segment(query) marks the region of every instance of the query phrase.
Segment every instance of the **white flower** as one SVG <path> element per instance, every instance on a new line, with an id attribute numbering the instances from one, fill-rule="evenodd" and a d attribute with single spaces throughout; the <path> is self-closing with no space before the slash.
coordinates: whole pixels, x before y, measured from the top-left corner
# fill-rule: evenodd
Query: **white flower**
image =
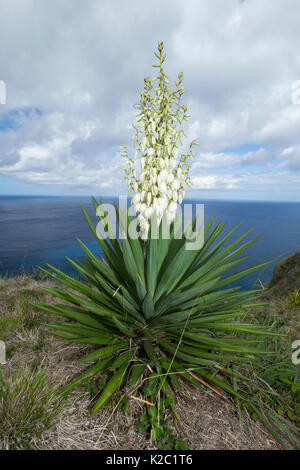
<path id="1" fill-rule="evenodd" d="M 140 193 L 138 192 L 136 192 L 133 197 L 131 203 L 135 205 L 140 202 Z"/>
<path id="2" fill-rule="evenodd" d="M 167 192 L 167 187 L 165 182 L 164 181 L 159 185 L 159 189 L 161 193 L 162 194 L 166 194 Z"/>
<path id="3" fill-rule="evenodd" d="M 168 204 L 168 199 L 165 197 L 160 197 L 159 200 L 159 204 L 162 208 L 164 210 L 167 208 Z"/>
<path id="4" fill-rule="evenodd" d="M 178 199 L 178 195 L 177 191 L 173 191 L 173 193 L 172 197 L 174 202 L 176 203 Z"/>
<path id="5" fill-rule="evenodd" d="M 153 213 L 154 209 L 153 207 L 147 207 L 144 213 L 145 217 L 148 219 L 150 219 Z"/>
<path id="6" fill-rule="evenodd" d="M 157 181 L 157 177 L 156 173 L 152 173 L 154 174 L 150 175 L 150 179 L 151 183 L 152 184 L 154 185 Z"/>
<path id="7" fill-rule="evenodd" d="M 140 207 L 140 213 L 143 214 L 144 214 L 145 211 L 147 206 L 146 205 L 145 203 L 142 203 Z"/>
<path id="8" fill-rule="evenodd" d="M 172 201 L 169 206 L 169 208 L 168 208 L 170 212 L 174 214 L 174 212 L 175 214 L 177 210 L 177 206 L 176 202 Z"/>
<path id="9" fill-rule="evenodd" d="M 139 188 L 139 186 L 137 182 L 135 180 L 134 187 L 134 191 L 137 192 Z"/>
<path id="10" fill-rule="evenodd" d="M 150 171 L 150 181 L 152 185 L 156 183 L 157 181 L 157 175 L 156 170 L 155 168 L 151 168 Z"/>
<path id="11" fill-rule="evenodd" d="M 139 224 L 142 225 L 144 222 L 145 224 L 146 218 L 143 216 L 145 215 L 139 214 L 137 219 L 138 219 Z"/>
<path id="12" fill-rule="evenodd" d="M 159 173 L 158 178 L 158 182 L 159 186 L 162 182 L 166 182 L 168 178 L 168 174 L 167 170 L 163 170 Z"/>
<path id="13" fill-rule="evenodd" d="M 174 175 L 173 173 L 169 173 L 168 176 L 167 180 L 168 184 L 171 184 L 174 180 Z"/>
<path id="14" fill-rule="evenodd" d="M 171 169 L 175 168 L 176 164 L 176 159 L 174 158 L 170 158 L 168 162 L 168 167 Z"/>
<path id="15" fill-rule="evenodd" d="M 154 197 L 152 203 L 153 208 L 154 210 L 157 206 L 158 202 L 158 198 Z"/>
<path id="16" fill-rule="evenodd" d="M 165 167 L 165 160 L 162 158 L 160 158 L 158 162 L 159 164 L 160 169 L 162 169 L 162 171 Z"/>
<path id="17" fill-rule="evenodd" d="M 155 197 L 158 193 L 158 187 L 155 185 L 153 185 L 152 188 L 152 192 Z"/>
<path id="18" fill-rule="evenodd" d="M 151 149 L 150 147 L 147 153 L 150 158 L 152 156 L 155 155 L 155 149 L 151 147 Z"/>
<path id="19" fill-rule="evenodd" d="M 135 204 L 135 210 L 138 214 L 140 211 L 140 209 L 141 205 L 142 204 L 139 203 Z"/>
<path id="20" fill-rule="evenodd" d="M 145 157 L 141 157 L 141 166 L 144 170 L 145 166 Z"/>
<path id="21" fill-rule="evenodd" d="M 172 182 L 172 187 L 173 191 L 177 191 L 179 189 L 180 185 L 179 181 L 177 180 L 179 179 L 174 179 L 173 184 Z"/>

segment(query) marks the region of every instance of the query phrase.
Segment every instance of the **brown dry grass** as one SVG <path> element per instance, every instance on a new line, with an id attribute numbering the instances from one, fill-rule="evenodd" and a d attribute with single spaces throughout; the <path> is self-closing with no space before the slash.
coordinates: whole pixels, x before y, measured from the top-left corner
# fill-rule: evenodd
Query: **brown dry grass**
<path id="1" fill-rule="evenodd" d="M 6 330 L 6 347 L 15 347 L 8 362 L 9 366 L 15 367 L 22 363 L 47 366 L 50 376 L 58 382 L 67 383 L 86 368 L 77 361 L 87 353 L 89 346 L 69 344 L 59 338 L 49 335 L 43 324 L 48 316 L 35 311 L 29 303 L 38 301 L 49 302 L 52 297 L 48 294 L 42 294 L 39 289 L 41 285 L 46 286 L 54 285 L 49 281 L 36 281 L 27 276 L 0 281 L 0 313 L 3 318 L 17 319 L 13 324 L 13 331 Z M 187 440 L 191 449 L 276 449 L 280 448 L 261 423 L 255 422 L 244 411 L 242 424 L 237 414 L 235 403 L 228 399 L 221 398 L 212 391 L 205 389 L 196 389 L 189 385 L 183 384 L 182 391 L 178 394 L 176 407 L 182 423 L 184 433 L 179 429 L 173 429 L 180 439 Z M 138 422 L 144 408 L 144 404 L 134 398 L 130 400 L 129 413 L 124 412 L 115 406 L 117 402 L 105 407 L 94 417 L 89 415 L 90 395 L 82 388 L 78 388 L 72 394 L 71 404 L 65 418 L 49 431 L 45 432 L 39 440 L 32 442 L 37 449 L 80 449 L 133 450 L 153 448 L 147 438 L 138 432 Z"/>

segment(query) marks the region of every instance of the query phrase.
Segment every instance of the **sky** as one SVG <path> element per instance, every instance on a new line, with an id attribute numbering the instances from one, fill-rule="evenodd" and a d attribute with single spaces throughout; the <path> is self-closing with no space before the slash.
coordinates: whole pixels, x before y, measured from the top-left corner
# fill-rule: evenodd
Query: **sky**
<path id="1" fill-rule="evenodd" d="M 127 193 L 127 187 L 121 184 L 124 163 L 119 153 L 123 144 L 130 145 L 133 132 L 131 124 L 136 122 L 136 105 L 146 76 L 155 77 L 154 56 L 158 41 L 163 41 L 167 55 L 165 68 L 172 86 L 179 72 L 183 72 L 186 92 L 183 98 L 191 117 L 186 126 L 189 139 L 197 139 L 196 155 L 190 173 L 194 185 L 186 196 L 217 199 L 276 200 L 300 201 L 300 1 L 293 0 L 174 0 L 0 0 L 0 83 L 5 84 L 6 96 L 5 104 L 0 100 L 0 194 L 69 195 L 118 195 Z"/>

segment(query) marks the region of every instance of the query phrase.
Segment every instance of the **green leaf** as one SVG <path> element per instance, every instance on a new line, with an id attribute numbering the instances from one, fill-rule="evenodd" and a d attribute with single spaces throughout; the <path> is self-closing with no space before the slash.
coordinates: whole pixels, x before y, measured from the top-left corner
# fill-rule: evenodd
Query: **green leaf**
<path id="1" fill-rule="evenodd" d="M 133 367 L 132 368 L 130 386 L 131 388 L 135 386 L 138 381 L 143 374 L 146 368 L 146 364 L 142 363 L 134 363 Z"/>
<path id="2" fill-rule="evenodd" d="M 142 309 L 146 320 L 147 320 L 151 319 L 154 315 L 154 306 L 152 298 L 149 294 L 147 294 L 144 299 L 142 306 Z"/>
<path id="3" fill-rule="evenodd" d="M 125 363 L 116 371 L 105 387 L 101 395 L 94 406 L 91 412 L 92 415 L 96 414 L 97 411 L 104 405 L 107 400 L 111 398 L 114 393 L 115 392 L 120 388 L 125 379 L 126 372 L 129 365 L 129 363 Z"/>
<path id="4" fill-rule="evenodd" d="M 130 342 L 126 341 L 122 341 L 124 342 L 119 342 L 106 347 L 104 347 L 95 351 L 94 351 L 82 359 L 81 362 L 86 362 L 102 358 L 108 355 L 121 350 L 128 347 Z"/>
<path id="5" fill-rule="evenodd" d="M 83 373 L 77 378 L 73 381 L 64 389 L 64 393 L 68 393 L 81 383 L 83 380 L 92 375 L 94 375 L 102 370 L 103 370 L 112 362 L 112 358 L 110 357 L 105 359 L 104 359 L 87 370 Z"/>

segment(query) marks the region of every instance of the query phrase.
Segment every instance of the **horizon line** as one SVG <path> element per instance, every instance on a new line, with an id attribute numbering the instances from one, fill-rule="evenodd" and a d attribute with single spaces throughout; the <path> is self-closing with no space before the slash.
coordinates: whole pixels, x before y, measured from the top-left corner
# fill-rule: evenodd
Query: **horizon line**
<path id="1" fill-rule="evenodd" d="M 300 203 L 300 200 L 290 200 L 274 199 L 270 200 L 264 199 L 244 199 L 234 198 L 236 199 L 228 198 L 211 198 L 207 197 L 201 198 L 200 196 L 196 197 L 185 197 L 185 200 L 207 200 L 225 202 L 223 201 L 238 202 L 265 202 L 270 203 L 274 202 L 289 203 Z M 60 195 L 54 195 L 32 194 L 0 194 L 0 197 L 24 197 L 43 198 L 72 197 L 76 198 L 85 197 L 97 197 L 93 194 L 69 195 L 64 194 Z M 100 197 L 105 198 L 117 198 L 121 196 L 130 198 L 133 197 L 123 194 L 117 195 L 104 195 Z"/>

